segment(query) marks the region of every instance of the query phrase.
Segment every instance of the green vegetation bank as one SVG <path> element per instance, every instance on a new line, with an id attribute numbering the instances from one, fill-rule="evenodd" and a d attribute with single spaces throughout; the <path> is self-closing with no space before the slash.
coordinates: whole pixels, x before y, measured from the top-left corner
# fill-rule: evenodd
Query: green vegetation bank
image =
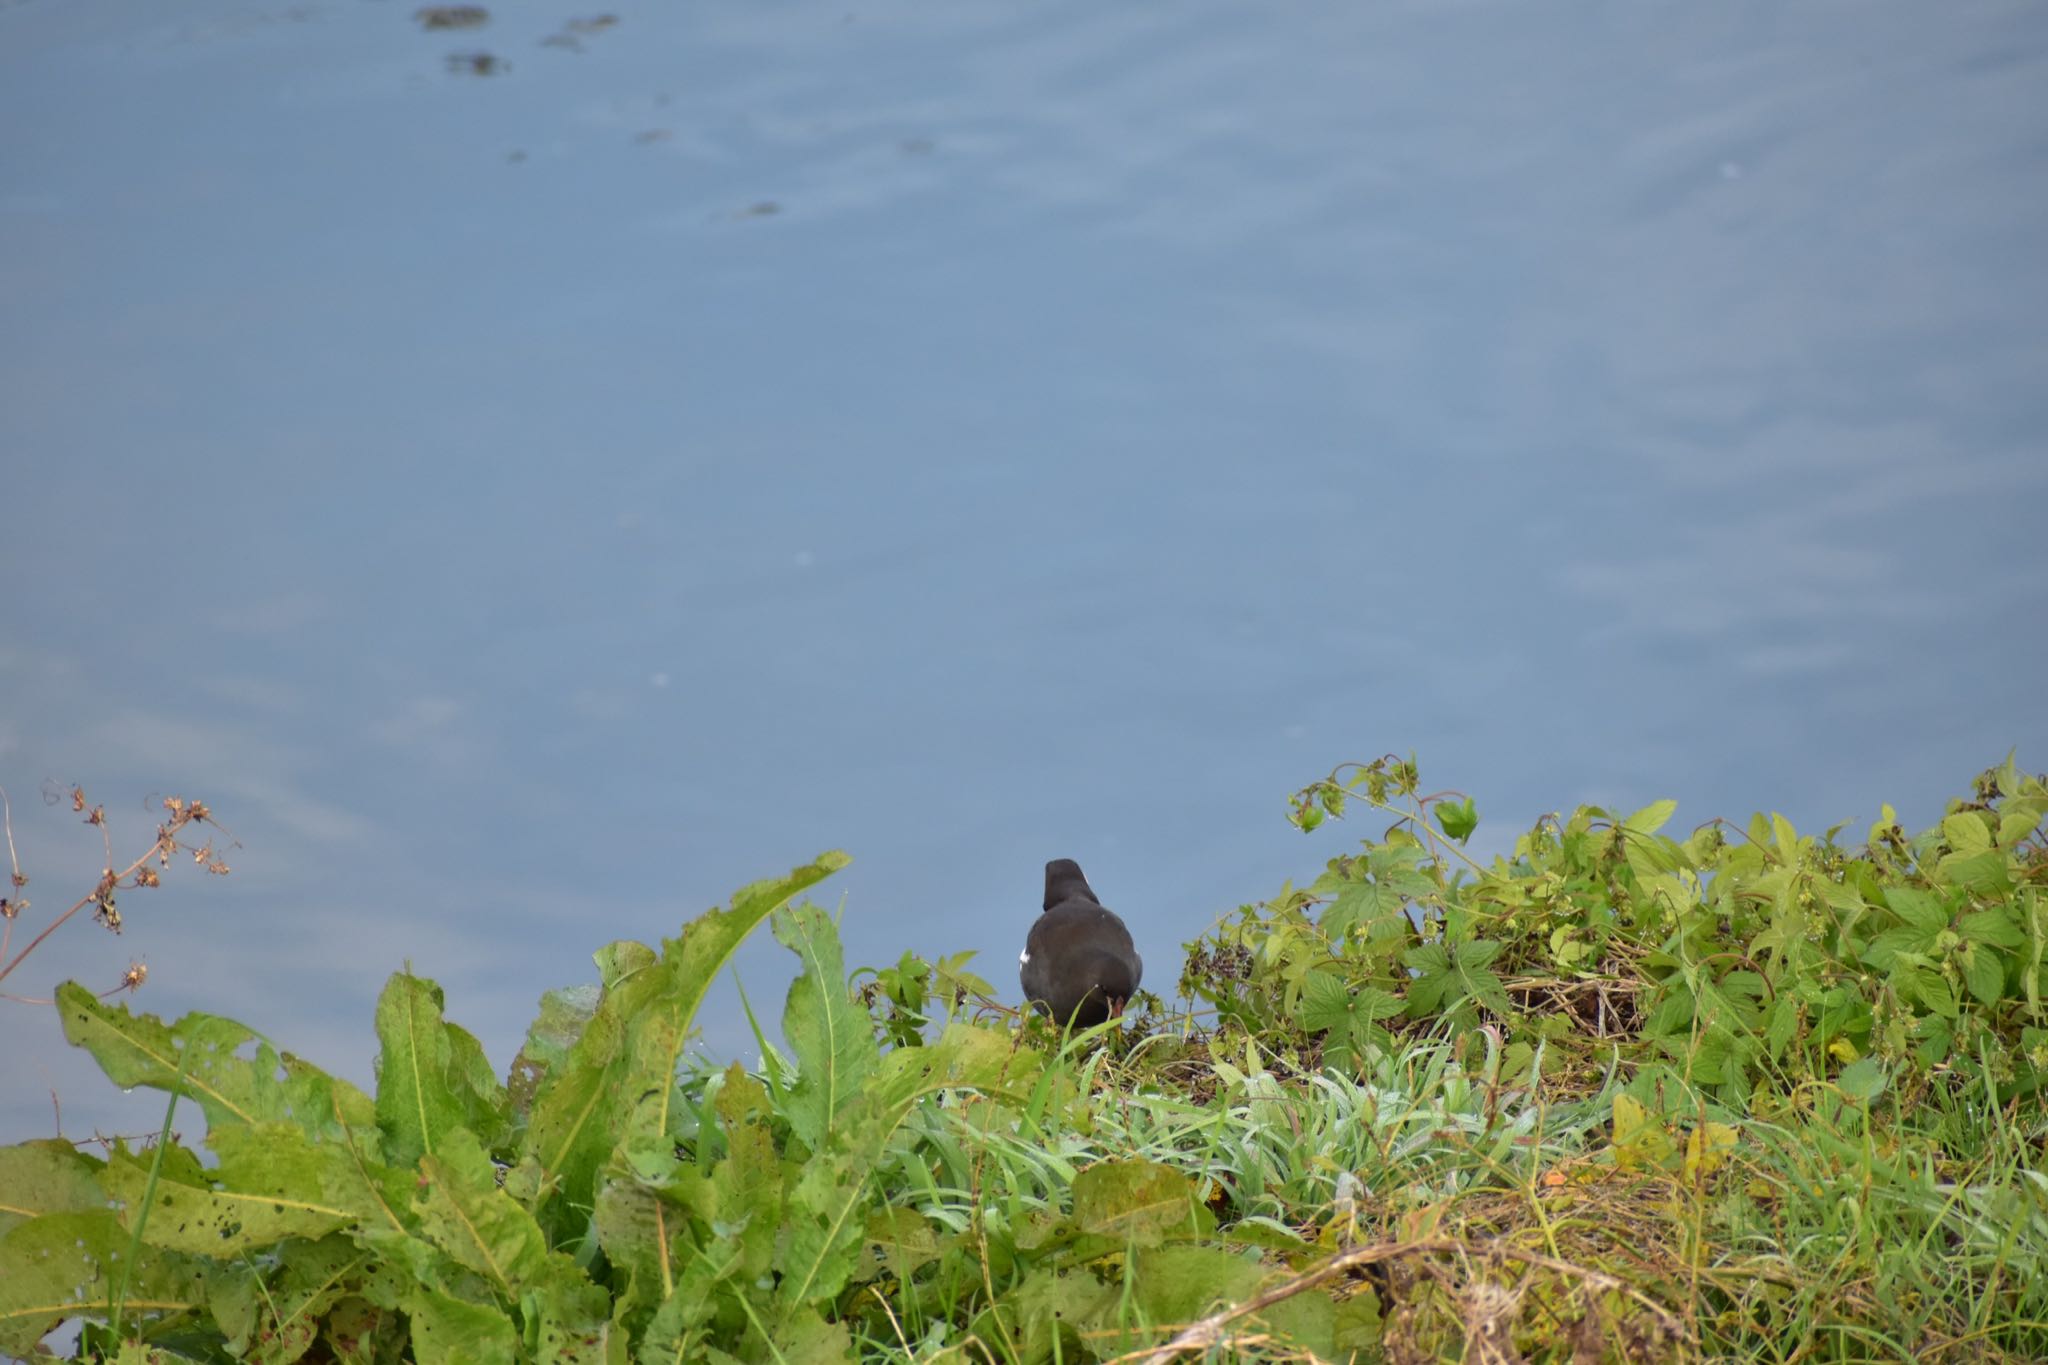
<path id="1" fill-rule="evenodd" d="M 1293 798 L 1298 826 L 1360 812 L 1379 830 L 1308 883 L 1226 916 L 1189 948 L 1176 995 L 1075 1039 L 998 1009 L 959 957 L 847 974 L 832 918 L 800 897 L 847 861 L 837 853 L 745 889 L 658 946 L 616 942 L 595 954 L 600 984 L 551 992 L 503 1079 L 424 977 L 395 974 L 377 1006 L 378 1092 L 371 1097 L 225 1018 L 197 1013 L 168 1024 L 70 984 L 56 998 L 66 1033 L 119 1085 L 169 1093 L 162 1140 L 97 1146 L 47 1139 L 0 1150 L 0 1351 L 28 1356 L 61 1324 L 83 1322 L 74 1356 L 134 1362 L 673 1362 L 1345 1360 L 1397 1362 L 2048 1360 L 2048 972 L 2048 785 L 2006 764 L 1982 775 L 1934 828 L 1908 836 L 1887 806 L 1859 843 L 1801 833 L 1777 815 L 1671 833 L 1674 803 L 1544 818 L 1487 866 L 1466 854 L 1477 810 L 1458 795 L 1424 795 L 1414 763 L 1388 759 L 1343 768 Z M 800 967 L 760 1070 L 713 1069 L 686 1051 L 707 985 L 764 920 Z M 206 1117 L 205 1156 L 168 1137 L 192 1105 Z"/>

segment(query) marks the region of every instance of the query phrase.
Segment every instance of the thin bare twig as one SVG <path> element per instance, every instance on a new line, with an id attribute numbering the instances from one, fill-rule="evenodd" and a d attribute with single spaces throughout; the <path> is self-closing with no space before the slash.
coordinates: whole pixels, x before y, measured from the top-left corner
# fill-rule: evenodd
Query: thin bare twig
<path id="1" fill-rule="evenodd" d="M 153 859 L 167 860 L 170 853 L 180 849 L 175 836 L 188 825 L 195 822 L 213 823 L 209 809 L 201 802 L 187 802 L 179 798 L 168 798 L 164 803 L 170 814 L 169 820 L 159 825 L 156 838 L 147 850 L 118 873 L 113 870 L 110 839 L 103 818 L 90 820 L 99 826 L 108 851 L 108 866 L 92 891 L 78 900 L 42 930 L 22 949 L 0 965 L 0 980 L 4 980 L 56 930 L 87 906 L 105 904 L 114 889 L 133 878 Z M 75 808 L 84 809 L 83 791 L 74 790 L 73 799 Z M 215 859 L 208 869 L 225 871 L 225 864 Z M 7 834 L 12 849 L 11 826 Z M 149 884 L 154 884 L 154 873 L 149 876 Z M 210 855 L 211 841 L 204 851 Z"/>

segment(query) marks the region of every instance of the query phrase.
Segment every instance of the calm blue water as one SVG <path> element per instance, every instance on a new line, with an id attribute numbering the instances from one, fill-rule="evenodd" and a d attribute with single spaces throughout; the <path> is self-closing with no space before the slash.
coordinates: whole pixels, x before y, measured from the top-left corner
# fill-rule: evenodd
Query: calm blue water
<path id="1" fill-rule="evenodd" d="M 1287 829 L 1282 798 L 1341 760 L 1417 749 L 1428 781 L 1476 795 L 1487 849 L 1557 806 L 1680 798 L 1682 820 L 1776 807 L 1806 825 L 1869 819 L 1886 799 L 1918 824 L 2007 749 L 2048 767 L 2048 100 L 2048 11 L 2033 3 L 1085 3 L 644 4 L 560 46 L 572 9 L 510 5 L 482 31 L 429 35 L 396 0 L 158 5 L 0 2 L 0 765 L 40 921 L 92 883 L 101 846 L 43 787 L 83 781 L 131 854 L 148 842 L 151 792 L 204 795 L 241 840 L 225 881 L 176 868 L 165 891 L 125 897 L 126 938 L 74 923 L 7 985 L 37 995 L 68 973 L 110 984 L 133 953 L 153 970 L 141 1007 L 224 1012 L 367 1084 L 374 994 L 402 961 L 438 979 L 502 1066 L 543 988 L 589 978 L 588 952 L 612 937 L 657 938 L 744 882 L 840 846 L 858 861 L 826 887 L 857 962 L 970 948 L 1007 994 L 1047 857 L 1076 856 L 1170 988 L 1181 944 L 1222 912 L 1314 872 L 1356 835 Z M 154 1128 L 160 1102 L 111 1094 L 39 1010 L 15 1009 L 0 1057 L 0 1139 L 66 1130 Z M 739 963 L 757 1007 L 778 1010 L 787 956 L 764 936 Z M 729 990 L 706 1022 L 712 1051 L 751 1051 Z M 446 57 L 484 50 L 510 66 L 489 78 L 448 71 Z"/>

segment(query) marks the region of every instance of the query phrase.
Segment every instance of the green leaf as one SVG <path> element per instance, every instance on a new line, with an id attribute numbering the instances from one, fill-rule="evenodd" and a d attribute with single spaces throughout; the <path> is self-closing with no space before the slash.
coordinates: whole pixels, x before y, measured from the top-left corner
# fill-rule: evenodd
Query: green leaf
<path id="1" fill-rule="evenodd" d="M 159 1175 L 143 1234 L 145 1244 L 167 1250 L 227 1259 L 269 1248 L 287 1238 L 317 1239 L 354 1221 L 348 1210 L 304 1197 L 213 1188 L 211 1183 L 181 1181 L 164 1172 Z M 132 1230 L 143 1209 L 144 1191 L 149 1179 L 148 1163 L 120 1152 L 100 1172 L 100 1182 L 108 1197 L 119 1202 L 122 1225 Z"/>
<path id="2" fill-rule="evenodd" d="M 829 1322 L 814 1309 L 804 1308 L 785 1315 L 777 1322 L 771 1335 L 775 1358 L 783 1365 L 850 1365 L 856 1358 L 848 1328 L 843 1322 Z"/>
<path id="3" fill-rule="evenodd" d="M 665 941 L 660 959 L 639 944 L 616 944 L 599 958 L 606 984 L 602 1001 L 574 1045 L 539 1084 L 523 1149 L 537 1157 L 544 1172 L 558 1179 L 558 1197 L 572 1208 L 592 1206 L 598 1168 L 621 1142 L 655 1146 L 671 1126 L 676 1069 L 697 1011 L 714 978 L 751 930 L 792 897 L 848 863 L 845 853 L 831 852 L 781 878 L 752 883 L 735 894 L 730 909 L 710 911 L 688 924 L 680 938 Z M 608 1126 L 621 1108 L 633 1115 L 623 1136 Z"/>
<path id="4" fill-rule="evenodd" d="M 1981 852 L 1952 854 L 1942 858 L 1937 865 L 1934 879 L 1942 884 L 1981 894 L 1998 894 L 2010 890 L 2012 883 L 2007 854 L 1995 850 L 1986 850 Z"/>
<path id="5" fill-rule="evenodd" d="M 738 1254 L 732 1273 L 751 1281 L 767 1274 L 772 1265 L 778 1235 L 784 1226 L 785 1173 L 772 1128 L 773 1112 L 766 1088 L 734 1064 L 713 1103 L 727 1151 L 697 1194 L 696 1210 L 715 1238 L 730 1245 Z"/>
<path id="6" fill-rule="evenodd" d="M 1781 1058 L 1796 1032 L 1799 1016 L 1798 1002 L 1792 995 L 1781 995 L 1774 1000 L 1765 1013 L 1764 1028 L 1766 1048 L 1773 1059 Z"/>
<path id="7" fill-rule="evenodd" d="M 1441 800 L 1433 806 L 1440 827 L 1447 836 L 1461 843 L 1465 842 L 1476 829 L 1479 817 L 1475 802 L 1469 797 L 1459 801 Z"/>
<path id="8" fill-rule="evenodd" d="M 27 1218 L 44 1214 L 104 1209 L 104 1198 L 94 1176 L 102 1163 L 80 1152 L 69 1140 L 44 1138 L 0 1149 L 0 1237 Z"/>
<path id="9" fill-rule="evenodd" d="M 372 1129 L 375 1109 L 367 1096 L 345 1081 L 330 1076 L 288 1054 L 279 1054 L 264 1038 L 239 1023 L 213 1015 L 192 1013 L 168 1027 L 152 1014 L 132 1014 L 126 1005 L 108 1006 L 76 982 L 60 985 L 56 1001 L 67 1040 L 88 1050 L 111 1080 L 123 1088 L 139 1086 L 177 1093 L 200 1104 L 210 1128 L 269 1120 L 293 1122 L 315 1139 L 339 1139 L 344 1125 Z M 180 1080 L 180 1056 L 191 1054 Z M 245 1048 L 254 1052 L 248 1061 L 236 1054 Z"/>
<path id="10" fill-rule="evenodd" d="M 1943 837 L 1953 852 L 1964 854 L 1974 854 L 1984 852 L 1992 847 L 1992 831 L 1980 813 L 1971 810 L 1946 816 L 1941 823 Z"/>
<path id="11" fill-rule="evenodd" d="M 864 1241 L 869 1251 L 892 1276 L 903 1281 L 940 1255 L 940 1235 L 928 1218 L 913 1209 L 896 1207 L 879 1210 L 869 1215 L 864 1228 Z"/>
<path id="12" fill-rule="evenodd" d="M 1104 1161 L 1079 1172 L 1073 1182 L 1073 1224 L 1080 1233 L 1143 1246 L 1158 1246 L 1169 1233 L 1196 1228 L 1197 1193 L 1187 1177 L 1175 1169 L 1149 1161 Z"/>
<path id="13" fill-rule="evenodd" d="M 112 1213 L 103 1209 L 91 1212 L 53 1213 L 18 1224 L 0 1239 L 0 1352 L 27 1359 L 39 1341 L 65 1320 L 82 1315 L 97 1318 L 105 1312 L 115 1264 L 127 1255 L 131 1237 Z M 136 1263 L 129 1268 L 124 1311 L 135 1318 L 158 1318 L 202 1310 L 206 1300 L 202 1263 L 145 1247 Z"/>
<path id="14" fill-rule="evenodd" d="M 1960 1016 L 1959 1006 L 1949 982 L 1937 972 L 1922 967 L 1908 970 L 1907 979 L 1914 993 L 1936 1016 L 1953 1020 Z"/>
<path id="15" fill-rule="evenodd" d="M 1373 926 L 1402 912 L 1403 903 L 1400 896 L 1389 888 L 1373 881 L 1347 883 L 1321 915 L 1320 926 L 1334 941 L 1359 926 Z"/>
<path id="16" fill-rule="evenodd" d="M 1677 801 L 1670 799 L 1661 799 L 1637 811 L 1622 821 L 1622 827 L 1631 833 L 1645 836 L 1653 834 L 1668 822 L 1677 809 Z"/>
<path id="17" fill-rule="evenodd" d="M 606 1365 L 613 1358 L 615 1345 L 622 1359 L 625 1341 L 622 1333 L 617 1343 L 612 1340 L 615 1330 L 610 1320 L 613 1298 L 604 1288 L 594 1283 L 567 1258 L 558 1254 L 549 1259 L 544 1277 L 522 1296 L 522 1317 L 528 1325 L 528 1344 L 533 1359 L 553 1365 Z"/>
<path id="18" fill-rule="evenodd" d="M 381 1043 L 376 1109 L 389 1163 L 409 1167 L 423 1153 L 433 1153 L 448 1130 L 465 1127 L 488 1146 L 498 1144 L 509 1125 L 509 1105 L 479 1042 L 465 1030 L 444 1021 L 442 988 L 430 980 L 403 972 L 391 975 L 376 1008 L 376 1029 Z"/>
<path id="19" fill-rule="evenodd" d="M 459 1127 L 444 1134 L 440 1153 L 422 1157 L 419 1164 L 423 1186 L 414 1203 L 421 1235 L 453 1260 L 482 1277 L 510 1301 L 541 1274 L 547 1261 L 547 1242 L 531 1213 L 498 1188 L 494 1168 L 473 1134 Z"/>
<path id="20" fill-rule="evenodd" d="M 1487 967 L 1505 946 L 1499 941 L 1472 940 L 1451 945 L 1423 944 L 1403 954 L 1403 963 L 1419 973 L 1407 986 L 1407 1013 L 1413 1018 L 1439 1012 L 1447 1017 L 1467 1013 L 1474 1004 L 1504 1015 L 1512 1010 L 1503 981 Z"/>
<path id="21" fill-rule="evenodd" d="M 1654 879 L 1666 878 L 1686 867 L 1684 850 L 1670 839 L 1651 834 L 1634 833 L 1626 837 L 1624 848 L 1625 860 L 1640 882 L 1649 882 Z"/>
<path id="22" fill-rule="evenodd" d="M 2003 995 L 2005 979 L 2004 964 L 1991 949 L 1980 945 L 1968 945 L 1961 958 L 1964 982 L 1971 995 L 1982 1005 L 1995 1005 Z"/>
<path id="23" fill-rule="evenodd" d="M 1081 1334 L 1111 1320 L 1119 1302 L 1116 1292 L 1087 1272 L 1042 1268 L 1034 1269 L 973 1322 L 973 1333 L 986 1342 L 1018 1341 L 1021 1362 L 1055 1360 L 1080 1361 L 1092 1358 Z M 1011 1359 L 1009 1350 L 995 1354 L 996 1359 Z"/>
<path id="24" fill-rule="evenodd" d="M 334 1210 L 377 1235 L 407 1236 L 414 1177 L 370 1159 L 356 1141 L 316 1142 L 295 1126 L 284 1122 L 222 1128 L 209 1133 L 206 1144 L 220 1157 L 217 1171 L 193 1174 L 194 1184 L 209 1175 L 223 1186 L 253 1196 L 302 1201 L 316 1207 Z M 374 1129 L 366 1129 L 358 1138 L 365 1143 L 375 1137 Z"/>
<path id="25" fill-rule="evenodd" d="M 1865 1058 L 1851 1063 L 1843 1069 L 1837 1078 L 1837 1083 L 1844 1092 L 1854 1100 L 1867 1105 L 1884 1090 L 1887 1078 L 1883 1067 L 1875 1059 Z"/>
<path id="26" fill-rule="evenodd" d="M 1303 994 L 1300 1020 L 1303 1027 L 1313 1031 L 1339 1030 L 1348 1027 L 1351 1015 L 1351 993 L 1343 979 L 1332 972 L 1312 970 L 1303 979 Z"/>
<path id="27" fill-rule="evenodd" d="M 2028 837 L 2040 826 L 2044 813 L 2048 813 L 2048 805 L 2040 802 L 2016 802 L 2007 803 L 2000 813 L 1996 842 L 2001 849 L 2011 849 Z"/>
<path id="28" fill-rule="evenodd" d="M 355 1277 L 368 1257 L 346 1237 L 334 1236 L 315 1242 L 289 1241 L 276 1252 L 276 1267 L 266 1286 L 250 1260 L 231 1266 L 218 1266 L 209 1279 L 209 1308 L 230 1338 L 230 1353 L 260 1365 L 287 1365 L 305 1355 L 314 1345 L 326 1314 L 354 1288 Z M 245 1327 L 231 1330 L 224 1308 L 229 1297 L 247 1306 Z"/>
<path id="29" fill-rule="evenodd" d="M 787 1198 L 787 1241 L 775 1263 L 783 1274 L 776 1292 L 784 1304 L 818 1303 L 837 1294 L 857 1267 L 872 1177 L 900 1126 L 925 1098 L 948 1088 L 989 1088 L 1004 1080 L 1020 1089 L 1032 1085 L 1042 1060 L 1029 1050 L 1016 1050 L 1000 1030 L 955 1023 L 930 1046 L 898 1049 L 884 1058 L 877 1074 L 843 1115 L 839 1135 L 824 1153 L 811 1156 Z"/>
<path id="30" fill-rule="evenodd" d="M 535 1094 L 552 1068 L 565 1060 L 596 1012 L 602 993 L 600 986 L 588 984 L 547 991 L 541 998 L 540 1011 L 528 1031 L 526 1041 L 508 1073 L 507 1094 L 514 1116 L 522 1120 L 529 1114 Z"/>
<path id="31" fill-rule="evenodd" d="M 1965 914 L 1957 921 L 1957 932 L 1966 940 L 2002 949 L 2018 949 L 2026 944 L 2027 936 L 2019 921 L 2016 911 L 2009 907 L 2000 907 Z"/>
<path id="32" fill-rule="evenodd" d="M 422 1285 L 416 1289 L 406 1305 L 411 1318 L 412 1340 L 418 1365 L 515 1365 L 519 1337 L 507 1313 L 498 1307 L 466 1302 Z"/>
<path id="33" fill-rule="evenodd" d="M 815 1304 L 835 1297 L 849 1280 L 856 1266 L 864 1229 L 863 1216 L 870 1163 L 862 1156 L 838 1152 L 810 1157 L 789 1192 L 786 1249 L 782 1262 L 783 1278 L 778 1289 L 779 1297 L 789 1304 Z"/>
<path id="34" fill-rule="evenodd" d="M 1890 908 L 1918 932 L 1922 941 L 1931 941 L 1932 936 L 1949 927 L 1951 915 L 1948 905 L 1938 896 L 1930 892 L 1903 886 L 1894 886 L 1886 890 L 1886 901 Z"/>
<path id="35" fill-rule="evenodd" d="M 822 910 L 806 904 L 788 908 L 775 915 L 772 924 L 776 938 L 798 955 L 804 970 L 790 987 L 783 1019 L 785 1036 L 798 1063 L 797 1079 L 784 1098 L 783 1112 L 797 1138 L 815 1152 L 825 1148 L 842 1116 L 880 1064 L 880 1051 L 868 1012 L 854 1003 L 848 991 L 840 946 L 832 921 Z"/>

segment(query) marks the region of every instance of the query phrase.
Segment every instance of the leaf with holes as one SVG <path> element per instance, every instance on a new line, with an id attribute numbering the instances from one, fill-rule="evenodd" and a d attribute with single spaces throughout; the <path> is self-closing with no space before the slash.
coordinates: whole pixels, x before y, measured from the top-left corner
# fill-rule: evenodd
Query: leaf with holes
<path id="1" fill-rule="evenodd" d="M 291 1121 L 319 1140 L 339 1138 L 343 1125 L 374 1128 L 374 1105 L 359 1089 L 288 1054 L 280 1054 L 260 1035 L 233 1020 L 202 1013 L 188 1014 L 169 1027 L 154 1015 L 132 1013 L 126 1005 L 108 1006 L 74 981 L 59 986 L 56 1002 L 67 1040 L 89 1051 L 110 1079 L 124 1088 L 139 1086 L 177 1093 L 200 1104 L 210 1127 L 272 1120 Z"/>
<path id="2" fill-rule="evenodd" d="M 487 1146 L 496 1146 L 509 1127 L 508 1101 L 480 1044 L 471 1034 L 443 1019 L 443 990 L 433 981 L 401 971 L 391 976 L 377 1003 L 375 1025 L 380 1041 L 376 1110 L 389 1164 L 411 1166 L 421 1154 L 434 1152 L 448 1130 L 459 1127 L 470 1130 Z"/>

